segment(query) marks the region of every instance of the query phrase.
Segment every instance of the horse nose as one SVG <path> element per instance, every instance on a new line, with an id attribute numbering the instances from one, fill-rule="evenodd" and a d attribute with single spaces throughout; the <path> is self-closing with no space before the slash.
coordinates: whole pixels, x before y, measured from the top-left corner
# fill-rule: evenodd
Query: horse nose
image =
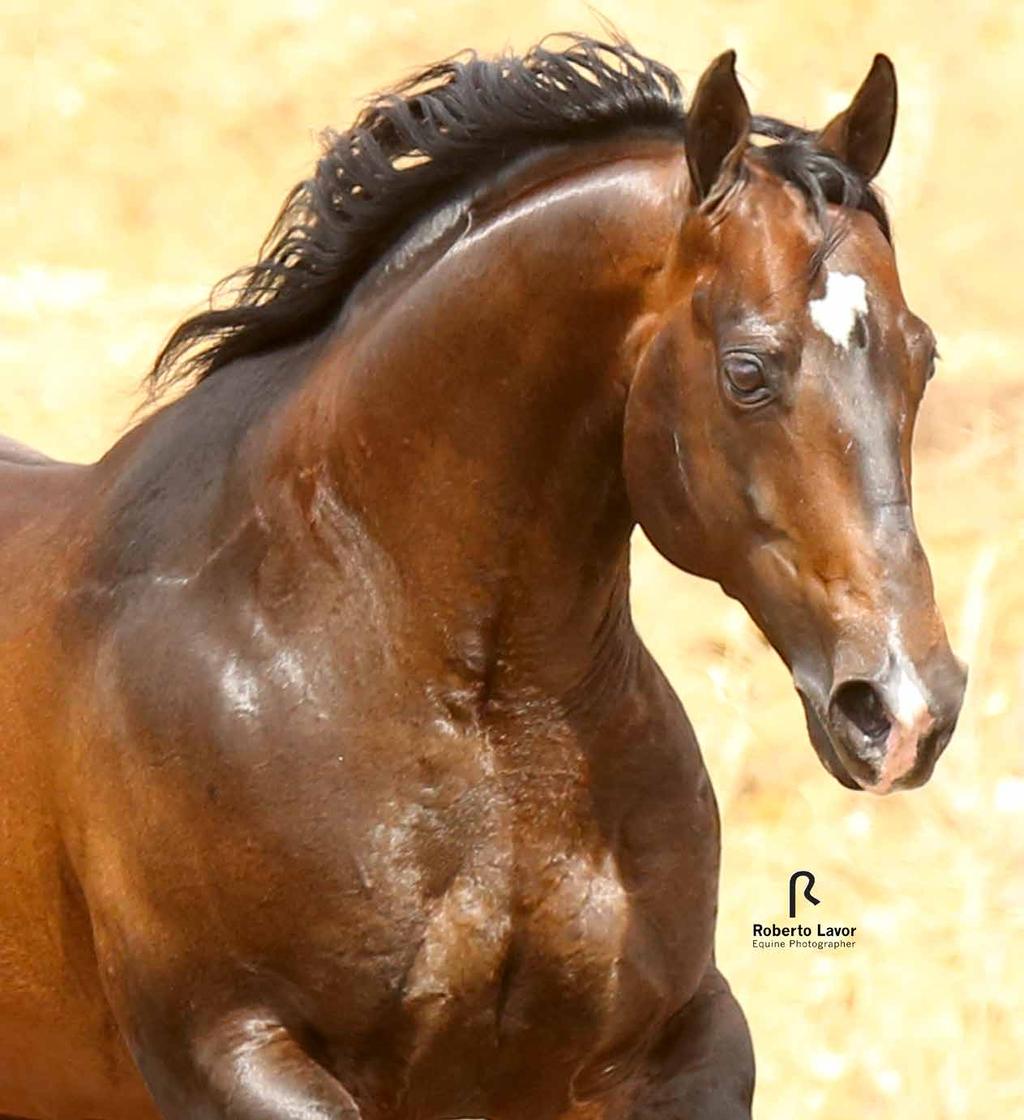
<path id="1" fill-rule="evenodd" d="M 966 668 L 947 650 L 936 662 L 921 669 L 903 658 L 890 658 L 887 668 L 875 678 L 852 677 L 835 682 L 828 703 L 829 730 L 852 776 L 863 789 L 879 794 L 921 785 L 929 777 L 939 756 L 948 744 L 958 718 L 966 685 Z"/>

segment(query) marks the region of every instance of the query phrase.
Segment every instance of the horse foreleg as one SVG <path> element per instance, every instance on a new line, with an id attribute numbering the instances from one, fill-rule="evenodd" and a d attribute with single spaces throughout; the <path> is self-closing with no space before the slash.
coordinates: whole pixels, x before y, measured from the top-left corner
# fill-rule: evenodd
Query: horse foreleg
<path id="1" fill-rule="evenodd" d="M 146 1079 L 165 1120 L 301 1120 L 361 1120 L 360 1108 L 342 1085 L 301 1048 L 298 1042 L 282 1025 L 261 1019 L 242 1017 L 221 1026 L 192 1047 L 194 1066 L 187 1078 L 153 1076 Z"/>
<path id="2" fill-rule="evenodd" d="M 715 967 L 711 966 L 695 996 L 672 1020 L 663 1041 L 652 1057 L 651 1077 L 629 1115 L 629 1120 L 750 1120 L 755 1072 L 751 1039 L 745 1018 L 727 983 Z"/>

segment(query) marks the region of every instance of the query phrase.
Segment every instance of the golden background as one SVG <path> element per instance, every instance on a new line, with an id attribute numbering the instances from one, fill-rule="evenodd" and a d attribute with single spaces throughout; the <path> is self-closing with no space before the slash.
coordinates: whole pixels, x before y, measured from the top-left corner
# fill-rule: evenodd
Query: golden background
<path id="1" fill-rule="evenodd" d="M 944 360 L 926 399 L 916 446 L 916 508 L 955 648 L 972 668 L 960 729 L 929 787 L 881 801 L 844 791 L 821 769 L 809 747 L 789 677 L 739 609 L 716 589 L 673 571 L 638 540 L 634 599 L 642 631 L 676 684 L 701 737 L 723 810 L 725 847 L 718 956 L 750 1018 L 759 1062 L 759 1120 L 819 1117 L 967 1118 L 1024 1116 L 1024 978 L 1014 940 L 1024 936 L 1024 759 L 1021 752 L 1024 610 L 1023 358 L 1018 271 L 1024 256 L 1019 198 L 1024 146 L 1024 4 L 881 3 L 608 1 L 600 7 L 638 46 L 678 69 L 689 90 L 712 55 L 733 46 L 752 106 L 815 127 L 846 103 L 878 49 L 892 55 L 901 81 L 901 109 L 894 151 L 880 179 L 893 215 L 902 276 L 910 303 L 936 328 Z M 222 275 L 250 260 L 288 188 L 311 168 L 320 127 L 348 125 L 361 98 L 419 65 L 471 44 L 483 52 L 525 47 L 546 32 L 599 28 L 592 9 L 574 0 L 505 4 L 444 0 L 367 4 L 305 0 L 46 4 L 5 1 L 0 9 L 0 429 L 64 458 L 97 457 L 129 423 L 141 376 L 172 326 Z M 807 919 L 858 925 L 857 949 L 834 953 L 754 951 L 750 922 L 785 919 L 788 874 L 805 866 L 815 871 L 821 904 Z"/>

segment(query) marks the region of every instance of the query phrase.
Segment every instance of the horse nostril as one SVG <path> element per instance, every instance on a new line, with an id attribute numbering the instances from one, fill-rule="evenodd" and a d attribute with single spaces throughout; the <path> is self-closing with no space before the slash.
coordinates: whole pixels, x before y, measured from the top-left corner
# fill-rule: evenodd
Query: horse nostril
<path id="1" fill-rule="evenodd" d="M 831 705 L 868 738 L 877 741 L 884 740 L 890 731 L 891 721 L 877 689 L 869 682 L 862 680 L 854 680 L 843 683 L 834 691 Z"/>

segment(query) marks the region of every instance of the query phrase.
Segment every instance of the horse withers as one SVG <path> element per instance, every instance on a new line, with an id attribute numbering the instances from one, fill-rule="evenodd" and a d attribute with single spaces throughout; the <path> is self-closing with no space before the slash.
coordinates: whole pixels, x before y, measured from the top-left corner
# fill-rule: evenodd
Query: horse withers
<path id="1" fill-rule="evenodd" d="M 948 741 L 961 703 L 965 674 L 949 650 L 911 513 L 910 435 L 934 358 L 934 338 L 900 293 L 886 215 L 870 185 L 889 148 L 897 102 L 893 69 L 880 55 L 848 109 L 816 134 L 750 114 L 727 53 L 708 68 L 685 114 L 674 74 L 625 45 L 576 40 L 515 58 L 445 62 L 369 107 L 347 134 L 332 135 L 314 176 L 291 194 L 258 262 L 239 278 L 232 298 L 178 327 L 154 369 L 152 386 L 193 381 L 92 466 L 57 465 L 23 449 L 0 448 L 0 1111 L 47 1120 L 489 1118 L 493 1120 L 739 1120 L 750 1115 L 754 1065 L 745 1020 L 713 958 L 720 829 L 713 795 L 688 718 L 630 622 L 628 544 L 637 521 L 673 564 L 716 581 L 743 603 L 792 671 L 821 761 L 847 787 L 885 793 L 922 784 Z"/>

